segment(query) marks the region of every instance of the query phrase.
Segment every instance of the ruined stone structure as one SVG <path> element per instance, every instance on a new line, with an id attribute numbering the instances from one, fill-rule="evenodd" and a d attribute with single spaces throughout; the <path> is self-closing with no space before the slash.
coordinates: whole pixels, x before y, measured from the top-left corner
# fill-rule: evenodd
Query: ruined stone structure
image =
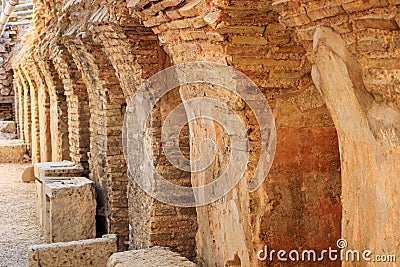
<path id="1" fill-rule="evenodd" d="M 13 79 L 13 73 L 10 62 L 13 54 L 13 49 L 16 44 L 17 40 L 17 31 L 9 29 L 5 32 L 2 43 L 0 47 L 1 58 L 0 60 L 2 63 L 2 68 L 0 68 L 0 121 L 14 121 L 15 117 L 14 111 L 16 110 L 14 106 L 15 104 L 14 100 Z"/>
<path id="2" fill-rule="evenodd" d="M 6 25 L 2 37 L 1 35 L 0 54 L 0 61 L 1 65 L 0 70 L 0 139 L 14 139 L 17 130 L 15 126 L 12 122 L 18 117 L 19 107 L 14 104 L 18 103 L 14 100 L 17 96 L 15 91 L 13 88 L 13 79 L 12 60 L 19 50 L 21 46 L 21 38 L 30 27 L 30 22 L 29 17 L 32 12 L 32 4 L 25 4 L 25 1 L 21 1 L 21 3 L 16 10 L 16 12 L 10 17 L 9 21 Z M 7 127 L 9 129 L 4 129 L 5 122 L 8 122 Z"/>
<path id="3" fill-rule="evenodd" d="M 245 0 L 186 0 L 50 1 L 35 0 L 34 28 L 25 37 L 21 51 L 13 63 L 20 137 L 29 145 L 33 163 L 70 160 L 83 166 L 88 177 L 95 183 L 97 196 L 96 228 L 98 237 L 111 233 L 118 234 L 118 250 L 147 248 L 153 246 L 165 247 L 205 266 L 276 266 L 277 262 L 260 262 L 256 253 L 267 245 L 270 250 L 314 249 L 318 251 L 336 246 L 336 241 L 342 237 L 348 241 L 349 247 L 360 250 L 368 249 L 377 254 L 400 254 L 399 211 L 400 127 L 399 101 L 400 69 L 400 0 L 303 1 L 299 0 L 255 1 Z M 213 138 L 218 150 L 212 164 L 201 173 L 192 173 L 175 168 L 166 158 L 161 140 L 161 128 L 171 110 L 187 100 L 201 96 L 211 97 L 230 106 L 245 124 L 250 143 L 249 164 L 243 178 L 231 192 L 216 202 L 195 208 L 176 207 L 161 203 L 147 195 L 134 181 L 131 176 L 145 177 L 151 174 L 140 168 L 129 171 L 123 152 L 123 124 L 127 106 L 137 90 L 148 78 L 169 66 L 194 61 L 211 61 L 236 68 L 253 80 L 267 99 L 275 119 L 277 134 L 276 154 L 270 173 L 261 187 L 251 193 L 246 189 L 258 162 L 267 160 L 259 157 L 262 126 L 258 125 L 250 108 L 235 94 L 225 89 L 206 84 L 186 85 L 166 93 L 152 110 L 145 137 L 151 140 L 150 157 L 157 172 L 176 184 L 189 186 L 210 182 L 217 178 L 226 166 L 230 150 L 227 134 L 219 124 L 197 120 L 192 121 L 181 131 L 179 143 L 183 154 L 195 160 L 203 156 L 197 147 L 204 138 Z M 301 266 L 340 266 L 342 262 L 327 260 L 322 263 L 305 263 Z M 186 107 L 186 114 L 200 115 L 203 111 Z M 293 266 L 287 262 L 279 266 Z"/>

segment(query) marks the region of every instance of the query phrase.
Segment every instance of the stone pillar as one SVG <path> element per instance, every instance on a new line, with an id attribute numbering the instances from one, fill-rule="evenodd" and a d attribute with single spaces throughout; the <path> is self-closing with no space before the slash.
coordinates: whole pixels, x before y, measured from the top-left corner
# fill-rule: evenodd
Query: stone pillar
<path id="1" fill-rule="evenodd" d="M 104 66 L 104 62 L 108 62 L 116 70 L 115 74 L 119 81 L 123 93 L 128 103 L 130 98 L 146 79 L 150 77 L 170 64 L 170 60 L 163 50 L 159 45 L 158 38 L 151 30 L 143 28 L 134 29 L 107 25 L 93 28 L 95 41 L 86 43 L 92 54 L 96 54 L 95 60 L 96 66 Z M 155 245 L 170 247 L 173 251 L 177 251 L 191 259 L 195 259 L 195 235 L 197 227 L 196 218 L 196 212 L 194 208 L 181 208 L 168 205 L 152 199 L 133 181 L 133 177 L 130 177 L 129 185 L 130 233 L 130 247 L 134 249 L 145 248 Z M 159 104 L 153 110 L 149 124 L 150 138 L 153 145 L 151 149 L 154 157 L 154 167 L 167 179 L 179 184 L 185 185 L 190 184 L 190 174 L 174 168 L 168 163 L 162 150 L 160 134 L 161 130 L 160 126 L 172 109 L 181 103 L 179 92 L 176 90 L 161 99 Z M 189 157 L 188 129 L 186 128 L 182 133 L 183 137 L 180 141 L 180 146 L 185 152 Z M 109 90 L 110 100 L 121 96 L 115 91 Z M 132 175 L 144 176 L 149 175 L 146 171 L 140 172 L 135 171 Z M 102 51 L 94 53 L 97 49 L 102 49 Z M 100 56 L 102 52 L 108 57 Z M 138 151 L 130 151 L 134 155 Z M 94 43 L 100 44 L 96 47 Z M 139 217 L 144 219 L 138 221 Z"/>
<path id="2" fill-rule="evenodd" d="M 31 114 L 31 120 L 32 124 L 31 129 L 31 143 L 32 163 L 36 163 L 40 162 L 40 138 L 39 121 L 38 98 L 38 89 L 36 85 L 25 66 L 23 65 L 22 70 L 27 80 L 29 87 L 30 98 Z"/>
<path id="3" fill-rule="evenodd" d="M 40 154 L 41 162 L 50 162 L 52 159 L 52 133 L 51 129 L 50 106 L 50 98 L 47 87 L 42 79 L 38 69 L 35 62 L 32 62 L 30 69 L 35 80 L 35 83 L 38 87 L 38 106 L 39 120 L 38 120 L 40 136 Z"/>
<path id="4" fill-rule="evenodd" d="M 98 216 L 104 219 L 103 229 L 98 230 L 107 233 L 115 233 L 119 235 L 119 247 L 123 248 L 128 239 L 128 231 L 127 178 L 127 172 L 122 149 L 122 132 L 125 97 L 114 74 L 115 70 L 102 50 L 102 47 L 91 42 L 82 44 L 65 42 L 65 44 L 71 54 L 74 61 L 77 67 L 81 72 L 83 80 L 88 90 L 89 102 L 92 112 L 90 123 L 91 131 L 91 150 L 90 167 L 91 171 L 90 176 L 96 183 L 99 204 L 98 211 Z"/>
<path id="5" fill-rule="evenodd" d="M 81 163 L 87 173 L 89 172 L 88 155 L 90 148 L 90 132 L 89 127 L 90 115 L 88 94 L 80 73 L 65 47 L 59 46 L 57 52 L 52 57 L 55 69 L 57 72 L 64 88 L 65 92 L 68 114 L 68 132 L 70 157 L 73 162 Z"/>
<path id="6" fill-rule="evenodd" d="M 24 101 L 24 89 L 22 85 L 22 81 L 20 79 L 19 75 L 17 74 L 18 70 L 14 70 L 14 77 L 15 85 L 17 90 L 16 95 L 18 99 L 18 125 L 18 138 L 20 139 L 24 139 L 24 114 L 25 110 Z"/>
<path id="7" fill-rule="evenodd" d="M 197 96 L 209 96 L 231 106 L 244 122 L 249 135 L 250 153 L 249 166 L 242 181 L 225 197 L 209 205 L 197 208 L 198 219 L 197 250 L 200 261 L 205 265 L 225 266 L 230 264 L 256 266 L 262 263 L 257 258 L 257 252 L 267 244 L 270 249 L 289 250 L 307 247 L 319 250 L 335 246 L 341 232 L 340 173 L 337 135 L 328 111 L 311 81 L 311 66 L 306 57 L 304 48 L 296 42 L 294 31 L 287 30 L 280 24 L 278 14 L 272 11 L 271 3 L 256 1 L 227 3 L 223 1 L 187 1 L 183 6 L 172 2 L 168 8 L 149 1 L 130 1 L 128 5 L 135 14 L 141 18 L 145 26 L 153 29 L 174 64 L 196 61 L 207 61 L 218 62 L 240 70 L 256 83 L 269 103 L 275 117 L 278 137 L 276 155 L 270 174 L 260 188 L 251 194 L 242 188 L 247 188 L 246 179 L 250 179 L 258 161 L 265 162 L 257 156 L 260 144 L 260 129 L 252 113 L 237 95 L 214 86 L 185 86 L 180 89 L 182 99 L 187 100 Z M 205 183 L 217 178 L 224 168 L 224 161 L 229 154 L 227 147 L 228 136 L 216 124 L 194 120 L 190 124 L 191 158 L 197 158 L 201 154 L 197 149 L 202 139 L 209 137 L 214 138 L 220 151 L 210 166 L 203 174 L 192 174 L 192 181 Z M 186 107 L 186 112 L 192 116 L 200 115 L 201 111 Z M 340 261 L 325 264 L 340 265 Z"/>
<path id="8" fill-rule="evenodd" d="M 346 47 L 346 43 L 339 34 L 326 27 L 319 27 L 316 32 L 314 38 L 314 54 L 313 79 L 316 85 L 321 92 L 335 122 L 340 140 L 343 184 L 343 220 L 342 224 L 343 234 L 349 245 L 348 249 L 369 250 L 375 254 L 390 255 L 398 255 L 400 251 L 398 244 L 400 232 L 397 226 L 399 218 L 399 200 L 395 197 L 399 183 L 398 174 L 398 168 L 400 164 L 400 111 L 392 106 L 385 103 L 376 101 L 364 86 L 360 64 L 355 57 Z M 352 262 L 344 262 L 343 266 L 353 266 Z M 363 261 L 360 266 L 367 266 L 367 262 Z M 391 266 L 396 266 L 393 262 Z"/>
<path id="9" fill-rule="evenodd" d="M 51 161 L 56 162 L 70 159 L 68 132 L 68 115 L 67 104 L 64 87 L 58 76 L 57 72 L 54 68 L 53 62 L 50 60 L 42 60 L 37 58 L 36 61 L 39 70 L 38 74 L 43 80 L 44 85 L 47 88 L 50 99 L 50 122 L 51 144 L 52 150 Z"/>
<path id="10" fill-rule="evenodd" d="M 23 116 L 24 120 L 23 123 L 24 131 L 23 129 L 24 134 L 23 138 L 28 147 L 28 152 L 30 156 L 31 154 L 31 108 L 30 93 L 29 86 L 26 80 L 25 75 L 23 72 L 21 67 L 19 67 L 17 73 L 18 76 L 22 84 L 22 89 L 24 111 L 23 112 Z"/>

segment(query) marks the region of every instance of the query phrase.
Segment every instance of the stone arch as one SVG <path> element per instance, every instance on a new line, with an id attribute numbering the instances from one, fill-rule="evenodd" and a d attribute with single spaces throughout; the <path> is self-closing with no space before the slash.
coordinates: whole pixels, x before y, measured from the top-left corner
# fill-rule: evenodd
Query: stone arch
<path id="1" fill-rule="evenodd" d="M 343 206 L 344 210 L 343 237 L 360 249 L 369 249 L 383 253 L 387 251 L 399 252 L 397 242 L 400 232 L 395 227 L 399 214 L 397 200 L 389 200 L 385 196 L 395 194 L 398 183 L 398 172 L 400 149 L 400 133 L 399 129 L 400 115 L 399 102 L 395 103 L 381 102 L 373 97 L 365 88 L 360 65 L 357 59 L 348 49 L 346 43 L 339 34 L 327 27 L 317 28 L 314 39 L 314 55 L 313 78 L 316 85 L 320 90 L 332 114 L 339 134 L 343 179 Z M 364 203 L 368 203 L 368 208 L 364 207 Z"/>
<path id="2" fill-rule="evenodd" d="M 130 233 L 130 248 L 135 249 L 145 248 L 156 245 L 168 247 L 191 259 L 195 259 L 195 233 L 197 228 L 196 219 L 196 211 L 192 208 L 178 208 L 167 205 L 154 200 L 145 193 L 131 178 L 129 183 Z M 124 27 L 105 25 L 93 27 L 93 39 L 102 45 L 104 53 L 106 54 L 115 70 L 127 102 L 145 80 L 170 64 L 169 59 L 159 44 L 157 36 L 150 30 L 142 27 Z M 162 110 L 167 110 L 179 104 L 180 98 L 176 91 L 162 99 L 159 104 L 155 107 L 149 123 L 153 133 L 152 143 L 159 144 L 160 126 L 159 119 L 164 120 L 167 114 L 163 114 Z M 164 176 L 184 184 L 190 183 L 190 177 L 188 173 L 181 172 L 166 163 L 161 147 L 156 146 L 152 150 L 156 159 L 154 165 Z M 148 175 L 145 173 L 137 173 L 133 175 Z M 188 151 L 188 139 L 186 148 Z M 171 238 L 166 236 L 175 236 Z M 136 219 L 143 218 L 143 220 Z"/>
<path id="3" fill-rule="evenodd" d="M 64 160 L 70 160 L 69 138 L 68 125 L 68 110 L 67 99 L 65 94 L 65 90 L 53 62 L 48 58 L 41 59 L 38 55 L 36 63 L 38 64 L 39 74 L 46 83 L 46 85 L 49 91 L 51 104 L 50 109 L 50 122 L 51 126 L 50 130 L 51 134 L 52 152 L 52 162 L 58 162 Z"/>
<path id="4" fill-rule="evenodd" d="M 31 129 L 32 125 L 31 116 L 31 104 L 30 91 L 28 83 L 25 78 L 25 74 L 20 67 L 15 70 L 22 85 L 22 94 L 24 110 L 23 115 L 23 131 L 24 135 L 23 138 L 26 144 L 27 144 L 28 152 L 29 156 L 32 156 L 31 149 L 31 144 L 32 136 Z"/>
<path id="5" fill-rule="evenodd" d="M 25 76 L 30 93 L 31 113 L 31 153 L 32 163 L 37 163 L 41 161 L 40 154 L 40 135 L 39 118 L 38 95 L 38 88 L 34 79 L 30 73 L 26 66 L 21 66 L 21 69 Z"/>
<path id="6" fill-rule="evenodd" d="M 90 148 L 90 139 L 89 122 L 91 114 L 90 114 L 87 91 L 85 85 L 82 80 L 81 74 L 74 63 L 71 56 L 63 45 L 58 45 L 53 53 L 50 57 L 54 64 L 54 66 L 63 85 L 66 98 L 68 114 L 68 132 L 70 156 L 71 160 L 74 162 L 82 164 L 87 173 L 89 172 L 88 155 Z"/>
<path id="7" fill-rule="evenodd" d="M 322 250 L 330 246 L 334 247 L 341 234 L 341 210 L 340 195 L 341 191 L 339 154 L 336 130 L 328 111 L 311 80 L 311 64 L 307 61 L 305 49 L 297 43 L 294 32 L 286 29 L 279 23 L 279 14 L 272 10 L 271 1 L 239 1 L 227 3 L 223 1 L 188 1 L 165 4 L 149 1 L 130 1 L 128 5 L 136 16 L 141 18 L 145 26 L 153 29 L 174 64 L 200 60 L 217 62 L 237 68 L 250 77 L 260 88 L 269 102 L 277 122 L 278 138 L 276 158 L 269 176 L 260 189 L 252 194 L 239 189 L 247 187 L 245 180 L 222 200 L 206 207 L 197 207 L 199 228 L 197 239 L 199 259 L 206 265 L 224 265 L 239 259 L 240 264 L 248 266 L 260 264 L 254 251 L 262 250 L 267 243 L 269 248 L 286 249 L 290 250 L 307 246 Z M 190 87 L 181 87 L 181 97 L 185 99 L 204 95 L 216 98 L 223 102 L 232 103 L 247 125 L 256 152 L 258 128 L 247 107 L 240 106 L 240 100 L 232 94 L 206 86 Z M 212 124 L 199 125 L 192 126 L 191 143 L 196 144 L 204 137 L 212 136 L 220 140 L 223 145 L 224 135 Z M 215 177 L 221 169 L 217 164 L 204 176 Z M 248 176 L 257 158 L 255 153 L 250 162 Z M 237 209 L 242 222 L 235 219 L 233 209 Z M 210 136 L 201 136 L 201 131 L 196 129 L 206 129 Z M 222 161 L 223 153 L 217 159 Z M 191 154 L 194 159 L 199 155 Z"/>
<path id="8" fill-rule="evenodd" d="M 342 195 L 343 210 L 342 227 L 342 234 L 352 246 L 361 249 L 369 249 L 383 253 L 387 251 L 399 252 L 394 240 L 399 238 L 399 232 L 390 226 L 397 224 L 399 202 L 386 198 L 393 195 L 398 181 L 393 172 L 398 172 L 394 166 L 399 166 L 398 160 L 399 136 L 398 130 L 399 108 L 399 95 L 395 88 L 399 86 L 398 64 L 399 60 L 397 38 L 400 30 L 400 26 L 397 21 L 400 5 L 397 1 L 373 1 L 367 2 L 351 1 L 332 4 L 327 1 L 298 1 L 297 5 L 290 5 L 289 1 L 275 1 L 275 7 L 282 17 L 282 23 L 295 29 L 298 38 L 313 58 L 313 81 L 321 93 L 334 121 L 339 136 L 343 186 Z M 368 207 L 362 204 L 368 202 Z M 342 263 L 346 266 L 351 263 Z"/>
<path id="9" fill-rule="evenodd" d="M 32 59 L 31 63 L 30 70 L 37 86 L 38 86 L 38 95 L 39 125 L 40 139 L 39 137 L 40 147 L 40 156 L 41 162 L 51 162 L 52 158 L 52 145 L 51 116 L 50 107 L 52 100 L 50 96 L 48 88 L 36 65 L 36 61 Z"/>

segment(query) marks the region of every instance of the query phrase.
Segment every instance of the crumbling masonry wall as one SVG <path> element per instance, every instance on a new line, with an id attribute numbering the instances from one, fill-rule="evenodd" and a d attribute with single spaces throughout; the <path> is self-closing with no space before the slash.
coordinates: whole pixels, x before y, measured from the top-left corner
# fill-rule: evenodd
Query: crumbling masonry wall
<path id="1" fill-rule="evenodd" d="M 204 264 L 222 266 L 230 262 L 238 261 L 244 266 L 258 265 L 255 251 L 268 244 L 271 249 L 287 249 L 305 247 L 321 249 L 325 246 L 334 246 L 340 235 L 340 219 L 341 215 L 339 159 L 336 134 L 330 115 L 311 80 L 311 66 L 306 59 L 304 49 L 296 43 L 294 32 L 286 30 L 279 24 L 278 15 L 272 9 L 271 2 L 246 1 L 242 3 L 238 1 L 233 2 L 215 1 L 210 5 L 203 1 L 192 1 L 167 5 L 160 3 L 141 1 L 131 7 L 144 20 L 144 24 L 157 33 L 163 46 L 175 64 L 197 60 L 207 60 L 233 66 L 247 74 L 260 88 L 268 100 L 276 120 L 278 133 L 277 154 L 271 173 L 262 187 L 252 194 L 239 189 L 247 187 L 245 180 L 224 198 L 206 207 L 197 207 L 199 230 L 197 235 L 198 257 Z M 213 97 L 232 105 L 234 109 L 246 122 L 253 148 L 250 167 L 257 161 L 258 130 L 252 114 L 238 101 L 236 96 L 218 88 L 202 86 L 181 88 L 181 96 L 185 99 L 203 95 Z M 224 148 L 224 135 L 213 124 L 193 124 L 191 140 L 194 145 L 204 137 L 215 137 Z M 208 182 L 219 174 L 223 167 L 216 165 L 205 172 L 192 178 Z M 223 148 L 218 160 L 222 161 L 226 155 Z M 209 135 L 201 136 L 205 128 Z M 198 158 L 198 154 L 192 151 L 193 158 Z M 246 176 L 251 177 L 251 167 Z M 202 111 L 191 110 L 196 114 Z M 238 211 L 239 218 L 235 217 Z"/>
<path id="2" fill-rule="evenodd" d="M 4 31 L 2 38 L 2 42 L 0 45 L 0 65 L 1 63 L 0 72 L 0 121 L 15 121 L 18 116 L 20 109 L 18 105 L 19 101 L 15 101 L 18 96 L 15 92 L 14 88 L 13 77 L 14 74 L 11 65 L 13 56 L 18 53 L 19 48 L 18 43 L 18 39 L 26 30 L 27 26 L 7 26 Z"/>
<path id="3" fill-rule="evenodd" d="M 288 1 L 168 0 L 70 1 L 58 2 L 37 0 L 35 4 L 35 26 L 27 36 L 21 52 L 14 62 L 14 75 L 19 106 L 18 119 L 22 136 L 29 145 L 33 162 L 69 159 L 83 165 L 89 178 L 95 182 L 97 194 L 97 234 L 116 233 L 119 237 L 119 249 L 139 249 L 157 245 L 166 246 L 205 266 L 274 266 L 279 262 L 259 262 L 256 253 L 266 245 L 271 250 L 314 249 L 318 251 L 336 246 L 336 241 L 343 236 L 353 248 L 396 253 L 398 206 L 396 194 L 399 159 L 398 101 L 399 37 L 399 2 L 394 0 L 347 1 Z M 244 122 L 250 141 L 250 161 L 243 180 L 226 196 L 210 205 L 193 208 L 178 208 L 161 203 L 147 195 L 132 178 L 148 178 L 151 174 L 139 168 L 143 150 L 131 151 L 137 163 L 129 173 L 123 152 L 122 128 L 127 105 L 136 91 L 145 80 L 168 66 L 200 60 L 216 62 L 237 68 L 254 81 L 268 101 L 275 119 L 277 131 L 277 149 L 271 172 L 259 189 L 251 194 L 245 190 L 259 160 L 261 131 L 250 108 L 235 94 L 225 89 L 205 84 L 194 84 L 182 86 L 165 95 L 152 110 L 145 137 L 150 141 L 149 154 L 155 169 L 167 179 L 175 183 L 187 186 L 210 182 L 218 177 L 226 166 L 229 152 L 227 134 L 218 124 L 197 120 L 191 121 L 180 133 L 180 147 L 187 158 L 197 159 L 201 154 L 198 148 L 203 138 L 213 138 L 219 151 L 205 172 L 191 174 L 175 168 L 164 155 L 161 139 L 161 128 L 170 111 L 184 101 L 201 96 L 211 97 L 229 105 Z M 185 106 L 187 114 L 201 115 L 202 110 Z M 341 266 L 340 262 L 325 261 L 323 266 Z M 298 266 L 314 266 L 310 261 Z"/>
<path id="4" fill-rule="evenodd" d="M 313 58 L 313 69 L 312 76 L 328 107 L 335 123 L 340 141 L 343 193 L 342 191 L 343 207 L 342 235 L 354 247 L 383 253 L 398 254 L 399 248 L 397 241 L 399 234 L 395 226 L 398 222 L 398 202 L 395 196 L 398 181 L 399 137 L 398 125 L 399 119 L 399 32 L 400 28 L 399 13 L 400 1 L 297 1 L 294 5 L 287 1 L 276 1 L 276 8 L 281 14 L 283 24 L 295 28 L 299 38 Z M 350 266 L 350 262 L 343 265 Z"/>
<path id="5" fill-rule="evenodd" d="M 118 233 L 119 249 L 125 249 L 129 243 L 131 248 L 144 248 L 155 245 L 168 246 L 194 260 L 195 254 L 196 214 L 194 209 L 176 209 L 154 201 L 132 182 L 129 186 L 130 194 L 130 212 L 128 212 L 128 173 L 123 153 L 122 130 L 126 104 L 136 89 L 149 77 L 169 64 L 168 57 L 159 45 L 157 36 L 150 30 L 139 25 L 110 24 L 108 12 L 98 3 L 84 3 L 63 6 L 69 15 L 48 27 L 44 27 L 48 18 L 46 5 L 38 4 L 35 16 L 38 23 L 26 40 L 23 47 L 35 47 L 27 51 L 23 51 L 15 64 L 15 69 L 22 71 L 23 76 L 18 77 L 18 82 L 26 87 L 26 91 L 45 108 L 41 120 L 34 120 L 30 123 L 34 133 L 38 132 L 49 135 L 40 142 L 38 135 L 32 135 L 27 131 L 27 138 L 32 145 L 32 151 L 44 151 L 35 157 L 35 161 L 53 161 L 69 159 L 83 165 L 89 178 L 95 182 L 97 191 L 97 232 L 98 236 L 108 233 Z M 147 200 L 149 205 L 149 221 L 137 220 L 139 216 L 146 218 L 142 207 Z M 165 173 L 172 173 L 161 159 L 153 163 Z M 154 128 L 155 138 L 158 138 L 160 116 L 156 115 Z M 190 183 L 190 174 L 183 175 L 176 172 L 175 180 L 184 177 L 183 183 Z M 56 33 L 61 29 L 69 33 L 60 37 Z M 50 98 L 50 107 L 46 106 L 43 96 Z M 91 26 L 91 31 L 82 32 L 88 22 Z M 50 142 L 51 154 L 44 152 Z M 154 152 L 159 155 L 160 148 L 157 143 Z M 180 101 L 178 96 L 166 102 Z M 174 239 L 180 234 L 180 241 Z M 42 39 L 36 39 L 37 34 Z M 24 66 L 28 61 L 30 66 Z M 31 121 L 33 116 L 27 116 Z M 180 213 L 177 218 L 175 212 Z"/>

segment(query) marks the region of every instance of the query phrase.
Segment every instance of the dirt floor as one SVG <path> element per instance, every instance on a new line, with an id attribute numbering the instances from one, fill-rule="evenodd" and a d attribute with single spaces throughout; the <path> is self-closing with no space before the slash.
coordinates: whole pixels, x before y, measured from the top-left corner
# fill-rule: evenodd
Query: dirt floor
<path id="1" fill-rule="evenodd" d="M 0 164 L 0 267 L 19 267 L 28 266 L 27 261 L 27 253 L 28 247 L 34 244 L 42 243 L 43 238 L 41 229 L 38 223 L 38 219 L 35 214 L 35 188 L 34 183 L 27 184 L 22 182 L 21 175 L 24 168 L 30 166 L 30 164 Z"/>

